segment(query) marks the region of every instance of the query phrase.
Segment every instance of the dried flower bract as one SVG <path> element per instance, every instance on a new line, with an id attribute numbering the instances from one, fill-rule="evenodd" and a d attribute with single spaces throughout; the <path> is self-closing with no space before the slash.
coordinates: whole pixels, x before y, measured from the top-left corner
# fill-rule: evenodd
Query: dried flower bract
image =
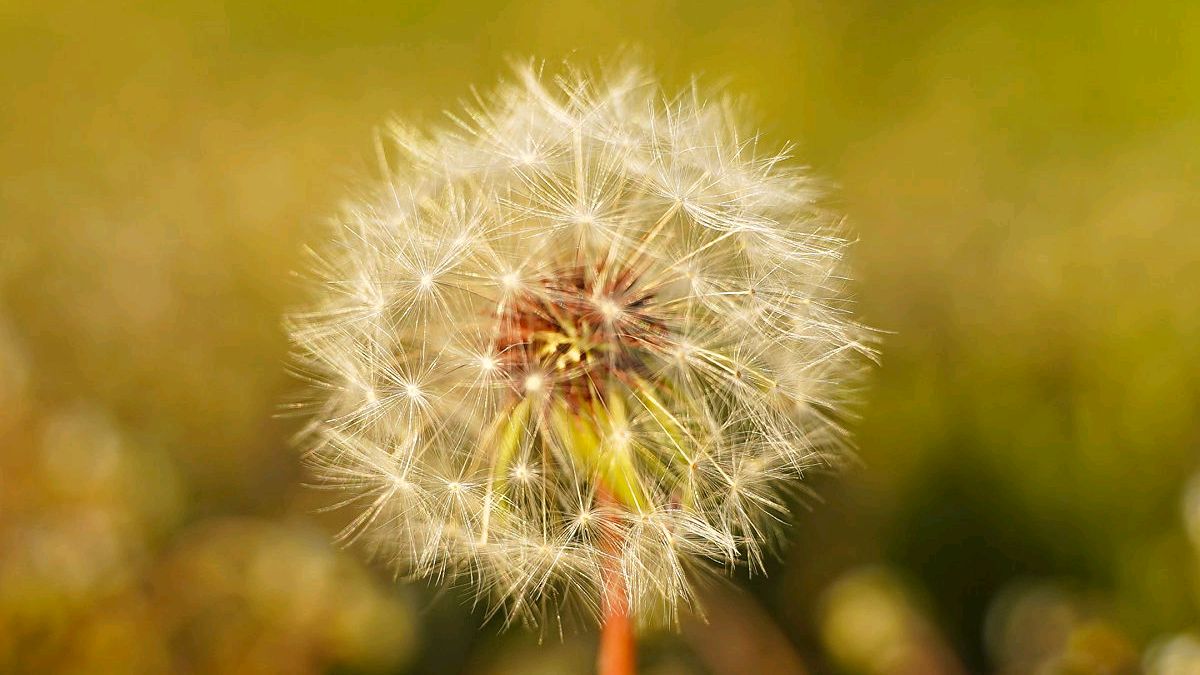
<path id="1" fill-rule="evenodd" d="M 671 98 L 636 67 L 548 77 L 535 67 L 521 67 L 516 78 L 451 118 L 454 123 L 428 134 L 397 124 L 380 136 L 380 174 L 345 205 L 337 220 L 336 241 L 316 253 L 322 290 L 318 305 L 290 319 L 300 371 L 314 383 L 307 453 L 326 485 L 344 490 L 356 516 L 343 535 L 365 538 L 406 575 L 468 582 L 493 613 L 530 623 L 560 616 L 564 607 L 598 614 L 607 575 L 620 575 L 633 617 L 644 623 L 670 622 L 693 603 L 696 574 L 742 563 L 760 567 L 806 470 L 835 461 L 845 446 L 844 405 L 869 350 L 862 329 L 849 318 L 842 259 L 846 244 L 838 217 L 823 208 L 815 182 L 781 152 L 764 151 L 728 97 L 707 98 L 695 87 Z"/>

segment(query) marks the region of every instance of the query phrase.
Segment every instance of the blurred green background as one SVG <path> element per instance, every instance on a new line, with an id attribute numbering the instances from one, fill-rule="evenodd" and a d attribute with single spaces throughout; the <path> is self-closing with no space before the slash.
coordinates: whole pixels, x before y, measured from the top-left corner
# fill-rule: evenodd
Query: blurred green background
<path id="1" fill-rule="evenodd" d="M 1200 351 L 1200 4 L 1181 2 L 623 2 L 73 2 L 0 2 L 0 673 L 567 673 L 590 669 L 594 635 L 537 636 L 482 627 L 462 594 L 402 583 L 328 541 L 341 517 L 313 513 L 329 497 L 309 489 L 289 439 L 297 422 L 273 416 L 297 383 L 287 376 L 280 314 L 306 297 L 293 272 L 370 150 L 373 130 L 391 114 L 434 123 L 475 85 L 487 89 L 514 55 L 590 62 L 631 46 L 674 85 L 696 73 L 752 97 L 769 138 L 798 140 L 800 157 L 841 186 L 838 198 L 862 238 L 854 253 L 863 320 L 890 333 L 861 413 L 861 466 L 815 485 L 823 501 L 801 515 L 791 544 L 765 577 L 738 581 L 749 593 L 713 588 L 706 602 L 711 622 L 644 639 L 644 673 L 1200 673 L 1200 477 Z"/>

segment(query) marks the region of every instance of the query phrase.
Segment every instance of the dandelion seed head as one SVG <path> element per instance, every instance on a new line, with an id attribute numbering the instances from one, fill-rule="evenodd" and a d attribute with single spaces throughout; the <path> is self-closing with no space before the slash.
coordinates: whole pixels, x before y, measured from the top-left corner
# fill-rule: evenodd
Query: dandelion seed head
<path id="1" fill-rule="evenodd" d="M 510 291 L 518 289 L 520 287 L 521 283 L 519 275 L 515 272 L 508 272 L 503 275 L 500 280 L 503 287 Z"/>
<path id="2" fill-rule="evenodd" d="M 528 375 L 527 375 L 524 381 L 524 389 L 528 392 L 540 392 L 544 384 L 544 378 L 539 373 L 533 373 Z"/>
<path id="3" fill-rule="evenodd" d="M 527 482 L 534 478 L 535 475 L 531 468 L 525 463 L 518 463 L 513 468 L 511 472 L 512 479 L 520 482 Z"/>
<path id="4" fill-rule="evenodd" d="M 622 308 L 614 301 L 610 298 L 601 298 L 596 301 L 597 308 L 602 316 L 608 321 L 613 321 L 619 318 L 622 313 Z"/>
<path id="5" fill-rule="evenodd" d="M 347 491 L 356 510 L 343 538 L 362 537 L 406 575 L 467 584 L 505 623 L 542 623 L 571 611 L 597 616 L 605 570 L 619 570 L 639 622 L 670 622 L 695 601 L 693 582 L 705 570 L 760 565 L 775 544 L 805 471 L 833 464 L 849 449 L 844 419 L 858 375 L 873 355 L 872 338 L 849 313 L 842 218 L 822 207 L 816 181 L 746 127 L 738 103 L 719 92 L 664 93 L 642 69 L 625 68 L 547 76 L 529 65 L 455 117 L 454 127 L 420 132 L 396 123 L 386 131 L 379 175 L 363 184 L 339 215 L 333 241 L 317 252 L 318 299 L 289 320 L 297 361 L 313 388 L 308 460 L 330 485 Z"/>

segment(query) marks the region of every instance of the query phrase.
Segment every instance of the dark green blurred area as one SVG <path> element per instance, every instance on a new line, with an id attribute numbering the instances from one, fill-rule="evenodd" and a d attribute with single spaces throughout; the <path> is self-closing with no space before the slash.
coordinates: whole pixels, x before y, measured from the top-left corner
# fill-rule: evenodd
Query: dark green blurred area
<path id="1" fill-rule="evenodd" d="M 645 639 L 644 672 L 1014 673 L 1200 673 L 1200 477 L 1200 328 L 1200 6 L 1193 3 L 848 3 L 330 3 L 2 3 L 0 26 L 0 672 L 586 673 L 594 636 L 547 637 L 480 626 L 462 594 L 402 583 L 328 541 L 341 516 L 313 512 L 332 498 L 309 488 L 289 438 L 297 423 L 273 416 L 297 383 L 288 377 L 280 315 L 305 297 L 293 273 L 370 149 L 373 130 L 391 114 L 434 123 L 475 85 L 486 90 L 514 56 L 594 61 L 631 47 L 675 86 L 694 73 L 752 97 L 769 139 L 799 141 L 798 157 L 841 186 L 838 197 L 862 239 L 855 251 L 863 320 L 890 333 L 861 413 L 861 467 L 814 484 L 824 500 L 800 515 L 793 542 L 765 579 L 738 580 L 750 594 L 715 589 L 706 604 L 710 622 Z"/>

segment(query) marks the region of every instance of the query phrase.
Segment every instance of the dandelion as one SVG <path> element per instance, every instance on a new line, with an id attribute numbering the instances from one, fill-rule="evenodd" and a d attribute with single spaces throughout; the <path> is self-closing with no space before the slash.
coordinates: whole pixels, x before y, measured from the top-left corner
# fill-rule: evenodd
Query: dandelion
<path id="1" fill-rule="evenodd" d="M 636 67 L 595 74 L 571 70 L 553 79 L 529 65 L 487 97 L 480 97 L 446 128 L 425 133 L 396 124 L 378 139 L 379 172 L 337 216 L 336 240 L 315 255 L 322 288 L 319 304 L 289 322 L 300 370 L 315 386 L 307 455 L 327 486 L 343 490 L 356 515 L 341 536 L 364 539 L 405 575 L 467 584 L 490 614 L 533 626 L 557 622 L 569 611 L 603 622 L 606 641 L 627 639 L 631 624 L 670 624 L 696 605 L 695 582 L 704 574 L 745 565 L 758 571 L 787 519 L 789 503 L 806 471 L 836 462 L 846 445 L 845 403 L 870 347 L 850 315 L 843 268 L 845 241 L 839 218 L 823 207 L 817 182 L 742 126 L 740 108 L 728 97 L 705 98 L 696 87 L 670 98 Z"/>

